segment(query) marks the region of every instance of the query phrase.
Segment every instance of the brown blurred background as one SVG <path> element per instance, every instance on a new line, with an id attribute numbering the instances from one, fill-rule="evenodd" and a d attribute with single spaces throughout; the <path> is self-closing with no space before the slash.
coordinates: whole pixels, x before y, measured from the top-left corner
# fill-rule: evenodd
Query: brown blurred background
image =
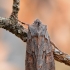
<path id="1" fill-rule="evenodd" d="M 20 4 L 19 19 L 20 20 L 26 23 L 31 24 L 32 24 L 35 19 L 38 18 L 42 21 L 42 23 L 47 25 L 47 29 L 51 39 L 56 45 L 59 49 L 68 54 L 70 54 L 70 46 L 69 48 L 70 44 L 70 0 L 20 0 Z M 25 53 L 26 43 L 24 43 L 18 38 L 14 35 L 3 29 L 0 29 L 0 70 L 25 70 Z M 0 16 L 3 17 L 9 17 L 12 11 L 12 8 L 13 0 L 0 0 Z M 66 65 L 65 65 L 62 63 L 56 62 L 56 70 L 70 70 L 70 67 Z"/>

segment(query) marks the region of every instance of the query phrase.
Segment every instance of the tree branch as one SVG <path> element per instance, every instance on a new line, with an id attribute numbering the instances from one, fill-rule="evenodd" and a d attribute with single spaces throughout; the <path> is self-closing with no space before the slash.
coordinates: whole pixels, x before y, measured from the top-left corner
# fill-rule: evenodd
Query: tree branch
<path id="1" fill-rule="evenodd" d="M 58 49 L 52 41 L 49 42 L 54 46 L 54 51 L 53 52 L 55 60 L 56 60 L 65 64 L 70 66 L 70 55 L 66 54 Z"/>
<path id="2" fill-rule="evenodd" d="M 0 28 L 3 28 L 9 31 L 14 34 L 18 37 L 23 41 L 26 42 L 27 40 L 27 30 L 23 28 L 23 26 L 18 23 L 19 24 L 14 24 L 13 21 L 9 20 L 11 19 L 5 18 L 1 18 L 0 16 Z M 70 66 L 70 56 L 69 55 L 62 52 L 55 47 L 54 52 L 53 50 L 55 60 L 59 61 L 60 62 L 65 63 L 65 64 Z"/>
<path id="3" fill-rule="evenodd" d="M 0 17 L 0 28 L 3 28 L 9 31 L 14 34 L 25 42 L 27 39 L 27 31 L 23 26 L 19 24 L 19 21 L 18 23 L 14 23 L 14 21 L 13 21 L 8 18 L 4 18 Z"/>
<path id="4" fill-rule="evenodd" d="M 19 7 L 20 0 L 13 0 L 13 9 L 11 14 L 9 18 L 4 18 L 0 17 L 0 28 L 3 28 L 9 31 L 14 34 L 18 37 L 20 38 L 25 42 L 27 39 L 27 30 L 21 25 L 19 23 L 17 19 L 18 19 L 18 15 Z M 14 16 L 13 17 L 13 15 L 14 15 Z"/>
<path id="5" fill-rule="evenodd" d="M 12 13 L 10 17 L 11 19 L 13 15 L 17 18 L 18 17 L 19 7 L 20 0 L 13 0 L 13 3 L 12 10 L 13 8 Z"/>
<path id="6" fill-rule="evenodd" d="M 10 31 L 12 33 L 15 34 L 17 37 L 19 37 L 23 42 L 26 42 L 27 41 L 27 30 L 21 25 L 19 23 L 17 19 L 18 19 L 18 11 L 19 11 L 19 0 L 13 0 L 13 10 L 12 13 L 9 18 L 2 18 L 2 17 L 0 17 L 0 28 L 3 28 L 3 29 Z M 68 54 L 66 54 L 60 51 L 60 50 L 55 47 L 55 49 L 54 49 L 53 53 L 54 53 L 54 58 L 55 58 L 55 60 L 59 61 L 59 62 L 65 63 L 65 64 L 70 66 L 70 56 Z M 13 16 L 13 15 L 15 15 Z M 14 17 L 15 16 L 15 17 Z M 53 44 L 52 44 L 53 45 Z"/>
<path id="7" fill-rule="evenodd" d="M 54 56 L 55 60 L 56 60 L 65 64 L 69 66 L 70 66 L 70 55 L 66 54 L 55 48 L 54 52 Z"/>

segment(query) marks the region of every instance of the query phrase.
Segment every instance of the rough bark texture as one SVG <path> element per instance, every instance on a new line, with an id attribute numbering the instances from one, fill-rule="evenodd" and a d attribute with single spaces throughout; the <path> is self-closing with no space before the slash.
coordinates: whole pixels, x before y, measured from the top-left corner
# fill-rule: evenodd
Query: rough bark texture
<path id="1" fill-rule="evenodd" d="M 55 70 L 55 67 L 53 53 L 53 49 L 50 43 L 50 39 L 47 31 L 46 25 L 41 24 L 41 23 L 38 19 L 31 25 L 29 25 L 28 30 L 27 44 L 26 53 L 26 70 Z"/>
<path id="2" fill-rule="evenodd" d="M 20 0 L 13 0 L 13 9 L 11 14 L 9 18 L 6 18 L 0 17 L 0 28 L 2 28 L 9 31 L 14 34 L 25 42 L 27 39 L 27 30 L 21 25 L 19 23 L 17 19 L 18 19 L 18 15 L 19 7 Z"/>
<path id="3" fill-rule="evenodd" d="M 19 22 L 18 22 L 18 11 L 19 11 L 19 3 L 20 3 L 20 0 L 13 0 L 13 10 L 9 18 L 2 18 L 2 17 L 0 17 L 0 28 L 2 28 L 11 32 L 11 33 L 15 34 L 17 37 L 19 37 L 23 42 L 27 42 L 27 34 L 28 34 L 28 30 L 25 29 L 23 26 L 19 24 Z M 50 42 L 50 43 L 47 44 L 49 45 L 51 43 L 54 46 L 55 49 L 53 50 L 54 58 L 56 60 L 60 62 L 65 63 L 65 64 L 70 66 L 70 55 L 66 54 L 62 52 L 59 49 L 56 48 L 56 46 L 54 44 Z M 33 61 L 32 58 L 34 57 L 32 55 L 35 55 L 34 51 L 33 54 L 31 55 L 27 52 L 28 57 L 32 57 L 28 59 L 32 62 Z M 40 38 L 34 37 L 34 39 L 41 39 L 41 38 L 44 38 L 44 41 L 46 42 L 45 37 L 40 37 Z M 44 52 L 43 53 L 46 55 L 46 53 Z M 47 46 L 46 44 L 44 47 Z M 52 55 L 52 53 L 50 53 Z M 36 58 L 35 56 L 34 58 Z M 34 60 L 37 61 L 37 60 Z M 38 51 L 38 49 L 37 50 Z M 24 16 L 23 16 L 24 17 Z M 49 39 L 48 40 L 49 40 Z M 37 41 L 38 41 L 38 40 Z M 34 47 L 34 46 L 33 46 Z M 47 50 L 46 50 L 47 51 Z M 48 50 L 49 51 L 49 50 Z M 42 54 L 41 54 L 42 55 Z M 52 57 L 52 56 L 51 56 Z M 27 57 L 26 57 L 27 58 Z M 40 57 L 39 58 L 40 58 Z M 41 59 L 40 59 L 41 60 Z M 52 59 L 53 60 L 53 59 Z M 43 62 L 43 61 L 42 61 Z M 37 63 L 38 64 L 38 63 Z M 51 63 L 50 63 L 51 64 Z M 28 65 L 28 64 L 27 65 Z"/>
<path id="4" fill-rule="evenodd" d="M 67 54 L 66 54 L 55 48 L 54 52 L 54 56 L 55 60 L 56 60 L 69 66 L 70 66 L 70 56 Z"/>
<path id="5" fill-rule="evenodd" d="M 51 45 L 54 46 L 54 51 L 53 52 L 55 60 L 56 60 L 69 66 L 70 66 L 70 55 L 67 54 L 61 51 L 56 47 L 54 43 L 50 41 Z"/>
<path id="6" fill-rule="evenodd" d="M 18 23 L 14 23 L 14 21 L 7 18 L 0 18 L 0 28 L 2 28 L 9 31 L 14 34 L 18 37 L 22 39 L 24 41 L 28 40 L 27 39 L 27 31 L 23 26 Z"/>

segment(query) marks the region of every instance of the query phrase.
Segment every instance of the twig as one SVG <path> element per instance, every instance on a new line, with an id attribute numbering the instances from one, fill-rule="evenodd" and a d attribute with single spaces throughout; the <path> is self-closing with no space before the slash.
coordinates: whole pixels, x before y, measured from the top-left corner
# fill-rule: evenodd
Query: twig
<path id="1" fill-rule="evenodd" d="M 54 52 L 53 50 L 55 60 L 56 60 L 69 66 L 70 66 L 70 55 L 67 54 L 61 51 L 57 48 L 53 42 L 49 42 L 54 46 Z"/>

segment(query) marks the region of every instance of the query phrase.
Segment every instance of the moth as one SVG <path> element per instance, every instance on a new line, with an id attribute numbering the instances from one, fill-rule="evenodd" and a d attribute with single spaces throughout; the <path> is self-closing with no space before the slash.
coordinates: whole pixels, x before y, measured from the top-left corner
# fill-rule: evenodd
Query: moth
<path id="1" fill-rule="evenodd" d="M 55 70 L 55 64 L 53 54 L 53 49 L 50 43 L 50 38 L 47 31 L 47 26 L 42 24 L 41 21 L 40 21 L 37 19 L 36 19 L 33 24 L 28 26 L 28 35 L 27 40 L 26 55 L 26 63 L 25 67 L 26 65 L 26 70 Z"/>

